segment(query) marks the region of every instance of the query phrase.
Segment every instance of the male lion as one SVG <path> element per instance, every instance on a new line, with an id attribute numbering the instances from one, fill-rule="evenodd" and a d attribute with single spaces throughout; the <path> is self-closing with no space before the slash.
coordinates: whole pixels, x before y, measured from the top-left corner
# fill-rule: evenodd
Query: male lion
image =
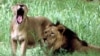
<path id="1" fill-rule="evenodd" d="M 88 43 L 84 41 L 79 39 L 76 33 L 75 33 L 69 29 L 58 22 L 57 24 L 53 25 L 48 25 L 44 31 L 44 35 L 43 39 L 47 46 L 46 45 L 47 49 L 51 50 L 49 49 L 52 49 L 53 53 L 57 52 L 57 51 L 61 49 L 59 48 L 62 48 L 66 50 L 68 51 L 66 52 L 73 53 L 74 51 L 78 51 L 81 52 L 79 51 L 83 52 L 81 51 L 86 52 L 90 50 L 100 51 L 100 47 L 96 47 L 88 44 Z"/>
<path id="2" fill-rule="evenodd" d="M 20 43 L 21 45 L 21 49 L 20 47 L 21 52 L 21 56 L 25 56 L 26 48 L 29 46 L 35 46 L 36 42 L 36 41 L 40 41 L 40 44 L 41 43 L 42 43 L 41 39 L 43 36 L 43 32 L 45 28 L 48 24 L 51 24 L 51 21 L 44 17 L 29 17 L 27 16 L 28 10 L 27 6 L 23 4 L 17 4 L 13 6 L 12 5 L 12 9 L 11 7 L 13 14 L 13 18 L 11 22 L 10 28 L 11 34 L 11 39 L 12 51 L 12 55 L 15 56 L 16 56 L 17 43 Z"/>

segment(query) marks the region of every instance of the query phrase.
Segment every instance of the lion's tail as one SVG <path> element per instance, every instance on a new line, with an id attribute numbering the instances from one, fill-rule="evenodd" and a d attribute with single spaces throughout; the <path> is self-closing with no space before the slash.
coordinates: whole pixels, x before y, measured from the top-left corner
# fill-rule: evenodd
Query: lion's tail
<path id="1" fill-rule="evenodd" d="M 91 51 L 95 51 L 100 52 L 100 46 L 91 45 L 84 41 L 80 42 L 83 44 L 81 45 L 80 46 L 79 51 L 85 51 L 86 52 Z"/>
<path id="2" fill-rule="evenodd" d="M 100 47 L 92 45 L 83 46 L 83 44 L 78 50 L 78 51 L 85 52 L 87 53 L 88 51 L 99 52 L 100 52 Z"/>
<path id="3" fill-rule="evenodd" d="M 89 50 L 98 51 L 100 52 L 100 47 L 99 46 L 89 45 L 87 46 Z"/>

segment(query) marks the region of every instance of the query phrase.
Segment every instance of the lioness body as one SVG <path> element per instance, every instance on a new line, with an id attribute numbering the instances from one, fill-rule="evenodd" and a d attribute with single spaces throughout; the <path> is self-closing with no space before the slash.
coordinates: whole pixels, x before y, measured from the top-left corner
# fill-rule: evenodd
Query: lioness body
<path id="1" fill-rule="evenodd" d="M 46 18 L 45 19 L 43 17 L 31 17 L 31 18 L 29 18 L 27 17 L 26 22 L 23 25 L 21 24 L 19 25 L 19 24 L 16 24 L 17 22 L 15 20 L 12 22 L 11 29 L 13 29 L 13 30 L 11 30 L 11 36 L 12 36 L 12 39 L 21 41 L 21 40 L 24 40 L 25 38 L 27 38 L 28 41 L 28 43 L 34 42 L 33 40 L 34 40 L 34 33 L 36 33 L 37 35 L 35 37 L 37 36 L 37 37 L 40 37 L 41 38 L 43 34 L 42 35 L 43 31 L 45 28 L 46 25 L 44 25 L 50 23 L 50 21 L 47 20 Z M 38 36 L 38 33 L 40 36 Z M 26 37 L 27 34 L 27 37 Z M 21 26 L 22 25 L 22 26 Z M 38 39 L 38 38 L 37 38 Z M 33 43 L 34 44 L 34 43 Z"/>
<path id="2" fill-rule="evenodd" d="M 50 22 L 47 18 L 43 17 L 28 17 L 27 14 L 28 10 L 26 6 L 24 5 L 17 4 L 19 5 L 15 5 L 12 10 L 13 10 L 14 14 L 14 16 L 11 23 L 11 29 L 10 27 L 11 33 L 11 38 L 12 50 L 13 56 L 17 55 L 16 54 L 17 44 L 18 41 L 21 45 L 21 50 L 20 48 L 21 52 L 21 56 L 25 56 L 26 48 L 29 46 L 35 46 L 35 43 L 40 40 L 41 40 L 41 39 L 43 36 L 42 37 L 43 33 L 44 28 L 45 30 L 46 25 L 51 24 L 51 20 Z"/>

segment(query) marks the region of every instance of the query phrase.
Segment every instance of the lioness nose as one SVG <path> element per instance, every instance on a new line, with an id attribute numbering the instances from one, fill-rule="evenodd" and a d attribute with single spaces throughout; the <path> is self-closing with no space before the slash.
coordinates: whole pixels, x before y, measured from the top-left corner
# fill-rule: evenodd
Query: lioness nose
<path id="1" fill-rule="evenodd" d="M 24 12 L 23 8 L 19 8 L 17 11 L 18 16 L 19 15 L 23 15 L 24 13 Z"/>
<path id="2" fill-rule="evenodd" d="M 20 5 L 20 7 L 23 7 L 25 5 Z"/>

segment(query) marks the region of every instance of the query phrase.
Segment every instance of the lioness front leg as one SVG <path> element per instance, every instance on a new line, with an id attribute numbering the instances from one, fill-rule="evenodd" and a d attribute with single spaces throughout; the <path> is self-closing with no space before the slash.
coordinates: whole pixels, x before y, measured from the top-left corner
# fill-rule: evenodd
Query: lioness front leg
<path id="1" fill-rule="evenodd" d="M 11 43 L 12 51 L 12 56 L 16 56 L 16 52 L 17 46 L 17 40 L 11 39 Z"/>
<path id="2" fill-rule="evenodd" d="M 20 45 L 21 43 L 20 51 L 21 49 L 21 56 L 26 56 L 26 52 L 27 44 L 27 40 L 21 40 Z"/>

